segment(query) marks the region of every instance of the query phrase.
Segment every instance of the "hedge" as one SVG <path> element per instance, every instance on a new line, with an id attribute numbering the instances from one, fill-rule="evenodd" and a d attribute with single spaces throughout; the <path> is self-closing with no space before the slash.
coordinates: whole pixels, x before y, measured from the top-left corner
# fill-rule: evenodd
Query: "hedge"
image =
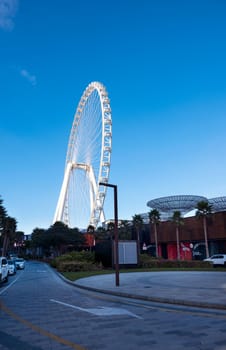
<path id="1" fill-rule="evenodd" d="M 209 262 L 208 262 L 197 260 L 167 260 L 159 258 L 153 258 L 145 254 L 141 254 L 139 258 L 139 267 L 146 268 L 211 268 L 214 266 Z"/>
<path id="2" fill-rule="evenodd" d="M 87 271 L 95 271 L 100 270 L 102 269 L 102 265 L 98 265 L 83 261 L 62 261 L 58 263 L 57 270 L 60 272 L 70 272 Z"/>

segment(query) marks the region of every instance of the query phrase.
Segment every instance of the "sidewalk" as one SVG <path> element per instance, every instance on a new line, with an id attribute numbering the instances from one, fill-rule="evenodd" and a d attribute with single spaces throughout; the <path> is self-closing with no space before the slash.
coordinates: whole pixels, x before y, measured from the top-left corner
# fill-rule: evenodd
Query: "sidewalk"
<path id="1" fill-rule="evenodd" d="M 120 281 L 119 286 L 116 286 L 115 279 L 115 274 L 101 275 L 84 278 L 75 281 L 73 284 L 78 287 L 109 294 L 144 300 L 166 303 L 183 305 L 210 308 L 226 310 L 226 272 L 221 272 L 181 271 L 183 272 L 173 271 L 171 272 L 165 271 L 163 272 L 147 272 L 125 273 L 120 273 L 119 277 Z"/>

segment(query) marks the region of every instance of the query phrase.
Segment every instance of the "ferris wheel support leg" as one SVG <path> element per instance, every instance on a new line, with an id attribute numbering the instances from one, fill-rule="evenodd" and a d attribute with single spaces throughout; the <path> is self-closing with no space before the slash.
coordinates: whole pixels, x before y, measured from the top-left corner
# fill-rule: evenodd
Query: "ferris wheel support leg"
<path id="1" fill-rule="evenodd" d="M 62 221 L 63 219 L 63 215 L 65 204 L 66 197 L 68 186 L 70 175 L 71 169 L 72 171 L 72 166 L 73 166 L 71 162 L 68 162 L 65 172 L 63 181 L 59 198 L 57 206 L 55 213 L 53 222 L 55 223 L 57 221 Z"/>
<path id="2" fill-rule="evenodd" d="M 95 206 L 94 205 L 95 201 L 94 197 L 95 199 L 98 190 L 97 185 L 95 178 L 94 172 L 92 166 L 89 166 L 87 170 L 89 180 L 90 184 L 90 201 L 91 217 L 91 219 L 93 215 L 95 210 Z"/>
<path id="3" fill-rule="evenodd" d="M 89 171 L 88 169 L 87 173 L 90 184 L 89 195 L 90 193 L 90 207 L 91 213 L 93 212 L 94 208 L 95 189 L 95 185 L 96 185 L 94 174 L 93 176 L 92 171 L 89 167 Z"/>

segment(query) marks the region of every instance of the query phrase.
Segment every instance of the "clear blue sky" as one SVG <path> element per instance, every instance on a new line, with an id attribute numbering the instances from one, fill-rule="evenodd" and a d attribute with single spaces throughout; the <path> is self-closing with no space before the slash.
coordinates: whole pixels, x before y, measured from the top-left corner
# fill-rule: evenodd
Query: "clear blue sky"
<path id="1" fill-rule="evenodd" d="M 157 197 L 180 194 L 193 194 L 206 196 L 210 198 L 226 195 L 226 38 L 226 2 L 222 0 L 111 0 L 107 1 L 59 0 L 0 0 L 0 193 L 9 215 L 18 219 L 18 229 L 29 235 L 35 227 L 48 228 L 52 223 L 62 181 L 68 140 L 76 107 L 85 88 L 91 81 L 100 81 L 106 86 L 111 101 L 113 125 L 113 146 L 110 182 L 118 185 L 118 202 L 119 218 L 131 219 L 133 215 L 149 211 L 146 202 Z M 112 194 L 109 190 L 105 209 L 107 218 L 113 217 Z"/>

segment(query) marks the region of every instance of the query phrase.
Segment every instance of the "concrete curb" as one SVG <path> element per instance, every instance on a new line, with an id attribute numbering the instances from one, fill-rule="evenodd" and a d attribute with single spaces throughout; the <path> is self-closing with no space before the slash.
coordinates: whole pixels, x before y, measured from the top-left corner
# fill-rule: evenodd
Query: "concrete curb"
<path id="1" fill-rule="evenodd" d="M 69 280 L 63 276 L 63 275 L 56 271 L 55 271 L 58 276 L 64 281 L 68 284 L 81 289 L 100 293 L 117 296 L 127 298 L 140 300 L 159 303 L 184 306 L 193 307 L 212 309 L 221 310 L 226 310 L 226 305 L 222 305 L 213 303 L 201 302 L 184 300 L 176 299 L 172 299 L 160 297 L 155 297 L 145 296 L 134 294 L 124 292 L 120 292 L 108 290 L 101 289 L 93 287 L 78 284 Z"/>

